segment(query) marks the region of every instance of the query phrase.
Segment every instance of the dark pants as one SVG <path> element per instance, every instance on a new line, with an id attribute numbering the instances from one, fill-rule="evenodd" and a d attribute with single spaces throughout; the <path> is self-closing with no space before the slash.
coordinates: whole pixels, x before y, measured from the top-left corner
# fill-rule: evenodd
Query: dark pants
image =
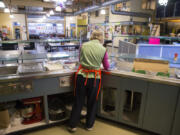
<path id="1" fill-rule="evenodd" d="M 96 98 L 99 86 L 100 79 L 96 79 L 96 84 L 94 78 L 89 78 L 87 82 L 87 84 L 85 87 L 84 83 L 86 79 L 82 75 L 78 75 L 77 77 L 76 86 L 76 93 L 74 101 L 74 103 L 71 114 L 70 123 L 70 127 L 72 128 L 76 127 L 79 122 L 82 108 L 84 104 L 86 95 L 87 97 L 87 108 L 86 123 L 86 127 L 89 128 L 93 127 L 93 126 L 95 119 L 97 108 L 97 102 Z"/>

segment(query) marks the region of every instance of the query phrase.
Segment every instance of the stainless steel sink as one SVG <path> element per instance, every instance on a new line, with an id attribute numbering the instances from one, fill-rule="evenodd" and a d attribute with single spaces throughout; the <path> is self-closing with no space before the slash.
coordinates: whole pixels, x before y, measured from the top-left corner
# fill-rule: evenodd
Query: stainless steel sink
<path id="1" fill-rule="evenodd" d="M 18 66 L 17 64 L 8 64 L 4 65 L 0 65 L 0 76 L 7 76 L 12 75 L 16 75 Z"/>

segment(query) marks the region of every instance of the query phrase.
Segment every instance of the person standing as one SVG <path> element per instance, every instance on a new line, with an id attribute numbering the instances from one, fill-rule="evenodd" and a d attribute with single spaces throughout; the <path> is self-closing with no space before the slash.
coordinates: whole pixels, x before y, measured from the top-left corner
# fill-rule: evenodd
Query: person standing
<path id="1" fill-rule="evenodd" d="M 74 133 L 77 129 L 77 124 L 79 123 L 81 112 L 83 106 L 85 101 L 85 97 L 87 96 L 87 106 L 86 125 L 86 129 L 88 130 L 92 130 L 95 120 L 96 113 L 97 109 L 98 96 L 100 91 L 101 85 L 101 64 L 103 64 L 105 70 L 108 70 L 109 66 L 108 60 L 108 56 L 105 46 L 104 48 L 102 44 L 103 42 L 103 33 L 102 33 L 98 31 L 94 31 L 91 36 L 90 41 L 83 44 L 80 53 L 80 65 L 76 73 L 75 78 L 74 99 L 74 103 L 71 114 L 69 125 L 69 130 Z"/>

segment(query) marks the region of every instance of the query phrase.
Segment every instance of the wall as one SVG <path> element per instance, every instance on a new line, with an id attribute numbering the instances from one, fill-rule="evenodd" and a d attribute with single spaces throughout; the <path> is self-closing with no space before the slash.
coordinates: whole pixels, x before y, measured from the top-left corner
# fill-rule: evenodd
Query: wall
<path id="1" fill-rule="evenodd" d="M 153 11 L 147 10 L 143 10 L 142 7 L 142 0 L 132 0 L 129 2 L 127 2 L 127 11 L 136 12 L 150 13 Z M 115 15 L 111 13 L 111 7 L 109 13 L 109 21 L 112 22 L 128 21 L 130 21 L 130 16 L 119 15 Z M 148 21 L 148 18 L 134 17 L 133 16 L 133 21 L 146 22 Z"/>
<path id="2" fill-rule="evenodd" d="M 169 30 L 170 33 L 174 32 L 180 34 L 177 32 L 180 32 L 180 22 L 168 22 L 168 26 Z"/>
<path id="3" fill-rule="evenodd" d="M 21 30 L 22 40 L 27 40 L 27 36 L 26 31 L 27 33 L 26 28 L 25 15 L 23 14 L 14 14 L 14 18 L 12 19 L 11 20 L 12 24 L 14 22 L 19 22 L 21 27 Z M 14 38 L 14 33 L 13 36 Z"/>
<path id="4" fill-rule="evenodd" d="M 109 5 L 109 9 L 106 11 L 109 11 L 109 22 L 119 22 L 126 21 L 130 21 L 130 16 L 119 15 L 115 15 L 111 13 L 111 8 Z M 105 15 L 98 14 L 100 15 L 97 17 L 95 16 L 95 12 L 92 12 L 90 18 L 90 24 L 97 23 L 104 23 L 105 19 Z M 148 20 L 148 18 L 133 17 L 133 21 L 147 22 Z M 141 5 L 140 7 L 141 3 L 138 2 L 138 5 L 140 6 L 138 6 L 133 2 L 135 1 L 132 1 L 135 6 L 132 6 L 134 7 L 132 8 L 137 7 L 139 8 L 138 9 L 134 11 L 135 10 L 130 10 L 134 12 L 136 11 L 136 12 L 140 11 Z M 132 5 L 132 2 L 131 4 L 129 3 L 126 5 Z M 142 8 L 143 12 L 144 12 L 144 11 Z M 142 0 L 138 0 L 140 1 Z"/>
<path id="5" fill-rule="evenodd" d="M 130 7 L 130 11 L 135 12 L 139 12 L 148 13 L 152 13 L 152 10 L 148 10 L 142 9 L 142 6 L 143 0 L 131 0 L 130 5 L 131 9 Z"/>
<path id="6" fill-rule="evenodd" d="M 65 24 L 66 32 L 68 30 L 68 35 L 69 37 L 70 35 L 70 31 L 71 27 L 70 26 L 72 23 L 77 24 L 77 16 L 73 16 L 75 17 L 66 17 L 65 20 L 66 21 Z M 77 32 L 77 28 L 76 26 L 76 30 Z M 67 33 L 66 33 L 66 34 L 67 34 Z"/>
<path id="7" fill-rule="evenodd" d="M 100 14 L 100 10 L 99 13 L 99 14 L 96 18 L 95 12 L 92 12 L 90 15 L 90 24 L 100 23 L 104 23 L 105 21 L 105 15 Z M 106 12 L 107 12 L 107 11 L 106 10 Z"/>
<path id="8" fill-rule="evenodd" d="M 79 39 L 80 35 L 82 38 L 86 38 L 87 36 L 87 32 L 88 18 L 88 14 L 86 13 L 82 14 L 81 16 L 77 16 L 77 36 Z"/>
<path id="9" fill-rule="evenodd" d="M 152 10 L 148 10 L 142 9 L 142 4 L 143 0 L 131 0 L 130 5 L 131 8 L 131 12 L 139 12 L 151 14 L 153 13 Z M 133 20 L 136 21 L 140 21 L 144 22 L 148 21 L 148 18 L 146 18 L 134 17 Z"/>
<path id="10" fill-rule="evenodd" d="M 10 17 L 9 19 L 9 14 L 0 13 L 0 21 L 1 19 L 0 24 L 0 28 L 2 28 L 2 26 L 6 26 L 10 28 L 10 35 L 7 37 L 12 38 L 12 25 Z"/>
<path id="11" fill-rule="evenodd" d="M 130 16 L 118 15 L 112 14 L 111 11 L 111 7 L 110 5 L 109 12 L 109 22 L 119 22 L 126 21 L 130 21 Z M 130 9 L 129 8 L 130 2 L 127 2 L 127 4 L 128 12 Z"/>
<path id="12" fill-rule="evenodd" d="M 66 33 L 67 36 L 67 29 L 68 31 L 68 36 L 72 35 L 71 34 L 70 29 L 71 31 L 71 24 L 76 24 L 76 37 L 78 37 L 79 33 L 78 32 L 78 26 L 77 25 L 81 25 L 82 24 L 78 24 L 78 20 L 82 20 L 84 18 L 81 16 L 85 15 L 86 17 L 85 21 L 86 20 L 87 23 L 87 13 L 85 13 L 80 16 L 67 16 L 65 19 Z"/>
<path id="13" fill-rule="evenodd" d="M 109 10 L 109 22 L 117 22 L 130 21 L 131 17 L 130 16 L 120 15 L 115 15 L 111 13 L 111 7 Z M 142 22 L 148 22 L 148 18 L 133 17 L 133 21 Z M 121 37 L 116 37 L 114 40 L 114 44 L 115 46 L 119 46 L 119 42 L 120 38 L 122 40 L 126 39 Z M 130 3 L 126 4 L 129 5 L 130 5 Z M 138 0 L 140 1 L 142 0 Z"/>
<path id="14" fill-rule="evenodd" d="M 142 0 L 133 0 L 129 2 L 127 2 L 127 11 L 138 12 L 143 12 L 152 13 L 152 11 L 150 10 L 146 10 L 142 9 Z M 130 21 L 131 17 L 129 16 L 119 15 L 115 15 L 111 13 L 111 6 L 110 6 L 106 8 L 106 12 L 108 16 L 109 14 L 109 22 L 111 23 L 115 22 L 116 23 L 124 21 Z M 96 18 L 95 12 L 91 12 L 90 15 L 89 19 L 89 23 L 92 24 L 104 23 L 105 21 L 106 15 L 103 15 L 99 13 L 99 14 Z M 70 31 L 70 24 L 72 23 L 76 23 L 77 25 L 77 20 L 79 17 L 79 16 L 77 17 L 70 17 L 72 18 L 71 21 L 69 17 L 66 17 L 66 29 L 67 27 Z M 147 18 L 133 17 L 133 21 L 143 22 L 147 22 L 150 20 Z M 85 13 L 83 14 L 88 14 L 86 13 Z M 70 34 L 69 32 L 68 35 Z M 100 10 L 99 11 L 100 13 Z"/>
<path id="15" fill-rule="evenodd" d="M 9 13 L 0 13 L 0 21 L 1 19 L 0 23 L 0 27 L 4 26 L 2 25 L 10 27 L 10 35 L 8 36 L 10 39 L 14 39 L 15 38 L 13 27 L 13 22 L 17 22 L 20 23 L 21 30 L 22 40 L 26 40 L 27 38 L 26 34 L 26 30 L 25 15 L 23 14 L 14 14 L 14 18 L 12 20 L 9 16 Z"/>
<path id="16" fill-rule="evenodd" d="M 106 13 L 109 12 L 108 15 L 109 13 L 109 22 L 114 22 L 129 21 L 130 19 L 130 17 L 128 16 L 119 15 L 115 15 L 111 13 L 111 9 L 110 6 L 108 10 L 106 10 Z M 105 21 L 105 15 L 98 14 L 100 15 L 97 17 L 95 16 L 95 12 L 92 12 L 90 18 L 90 24 L 99 23 L 104 23 Z"/>

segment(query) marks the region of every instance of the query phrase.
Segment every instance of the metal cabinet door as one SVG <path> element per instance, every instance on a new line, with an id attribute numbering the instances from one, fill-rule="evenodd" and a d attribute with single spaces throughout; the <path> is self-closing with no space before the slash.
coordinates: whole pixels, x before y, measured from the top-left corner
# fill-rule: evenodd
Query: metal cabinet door
<path id="1" fill-rule="evenodd" d="M 98 111 L 98 115 L 101 117 L 103 117 L 111 120 L 118 121 L 119 108 L 120 104 L 119 106 L 121 95 L 119 87 L 122 86 L 123 83 L 122 78 L 114 76 L 108 75 L 104 75 L 102 81 L 102 86 L 99 98 Z"/>
<path id="2" fill-rule="evenodd" d="M 162 134 L 163 135 L 170 135 L 170 132 L 173 121 L 176 105 L 179 88 L 178 87 L 161 84 L 155 83 L 149 83 L 148 88 L 147 101 L 145 111 L 144 119 L 143 124 L 143 128 L 150 131 Z"/>
<path id="3" fill-rule="evenodd" d="M 126 78 L 123 81 L 123 86 L 121 89 L 121 97 L 119 115 L 119 121 L 126 124 L 141 128 L 142 126 L 144 111 L 146 98 L 147 88 L 147 82 L 146 82 L 142 80 Z"/>
<path id="4" fill-rule="evenodd" d="M 179 135 L 180 133 L 180 126 L 179 128 L 180 124 L 180 92 L 179 94 L 178 103 L 177 103 L 175 115 L 173 126 L 173 129 L 171 135 Z"/>

